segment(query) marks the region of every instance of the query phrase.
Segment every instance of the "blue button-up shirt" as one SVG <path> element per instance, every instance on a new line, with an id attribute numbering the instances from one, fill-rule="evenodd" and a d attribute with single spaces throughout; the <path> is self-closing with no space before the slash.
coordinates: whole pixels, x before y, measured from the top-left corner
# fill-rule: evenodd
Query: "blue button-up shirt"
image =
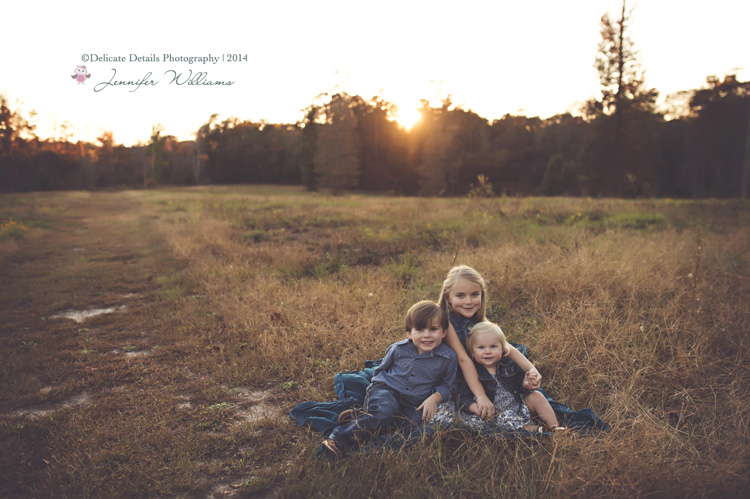
<path id="1" fill-rule="evenodd" d="M 433 350 L 419 355 L 417 349 L 409 338 L 390 345 L 382 362 L 373 375 L 372 382 L 381 382 L 410 399 L 418 405 L 436 391 L 442 395 L 443 401 L 447 401 L 451 398 L 456 381 L 457 363 L 457 357 L 454 351 L 443 343 Z"/>

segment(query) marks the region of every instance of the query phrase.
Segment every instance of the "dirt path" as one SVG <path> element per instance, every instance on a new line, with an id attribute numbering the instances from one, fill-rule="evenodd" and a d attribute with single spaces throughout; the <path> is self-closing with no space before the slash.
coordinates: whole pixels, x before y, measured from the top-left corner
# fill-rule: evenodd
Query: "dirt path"
<path id="1" fill-rule="evenodd" d="M 282 415 L 269 391 L 255 387 L 228 387 L 205 373 L 195 374 L 195 344 L 185 339 L 195 325 L 193 316 L 207 313 L 184 305 L 191 297 L 172 293 L 187 264 L 172 257 L 160 235 L 160 207 L 142 192 L 113 193 L 58 193 L 20 198 L 26 206 L 11 198 L 0 198 L 0 218 L 9 211 L 14 219 L 35 223 L 22 240 L 0 241 L 0 449 L 0 496 L 100 496 L 185 494 L 201 497 L 226 497 L 268 486 L 261 474 L 274 475 L 256 454 L 259 440 L 267 440 L 266 433 L 279 431 L 268 418 Z M 278 423 L 283 430 L 290 423 Z"/>
<path id="2" fill-rule="evenodd" d="M 108 364 L 107 356 L 116 349 L 130 345 L 142 351 L 150 346 L 149 323 L 159 319 L 154 314 L 158 291 L 152 277 L 169 265 L 149 227 L 149 216 L 129 193 L 84 193 L 76 196 L 66 204 L 65 210 L 52 216 L 39 209 L 49 229 L 32 229 L 27 237 L 17 242 L 15 251 L 5 255 L 0 283 L 3 292 L 0 301 L 0 339 L 4 352 L 10 354 L 2 366 L 3 377 L 11 381 L 0 398 L 0 412 L 24 410 L 26 406 L 52 403 L 76 396 L 86 389 L 98 388 L 90 374 Z"/>

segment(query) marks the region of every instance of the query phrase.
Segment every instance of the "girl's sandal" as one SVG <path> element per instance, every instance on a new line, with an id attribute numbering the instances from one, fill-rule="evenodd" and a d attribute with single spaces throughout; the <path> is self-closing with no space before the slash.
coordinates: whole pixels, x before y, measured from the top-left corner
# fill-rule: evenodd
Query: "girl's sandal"
<path id="1" fill-rule="evenodd" d="M 569 431 L 569 428 L 562 426 L 558 426 L 550 427 L 543 423 L 541 423 L 536 431 L 539 433 L 551 432 L 554 433 L 564 433 Z"/>

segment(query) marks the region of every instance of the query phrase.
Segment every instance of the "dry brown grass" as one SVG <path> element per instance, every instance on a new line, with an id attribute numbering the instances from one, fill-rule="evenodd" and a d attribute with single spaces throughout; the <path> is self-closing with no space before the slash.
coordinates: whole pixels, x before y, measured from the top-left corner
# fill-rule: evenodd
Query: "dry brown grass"
<path id="1" fill-rule="evenodd" d="M 577 199 L 426 199 L 353 196 L 328 197 L 286 188 L 216 187 L 135 192 L 0 196 L 0 221 L 11 217 L 31 227 L 22 238 L 0 236 L 2 384 L 0 399 L 0 494 L 14 496 L 223 496 L 239 495 L 392 497 L 397 496 L 741 496 L 747 493 L 750 450 L 748 355 L 750 204 L 734 201 L 629 201 Z M 390 343 L 402 337 L 402 315 L 413 302 L 436 297 L 447 270 L 459 262 L 474 266 L 489 281 L 489 317 L 502 325 L 511 340 L 528 345 L 549 393 L 572 408 L 592 407 L 613 429 L 600 437 L 509 441 L 481 439 L 447 431 L 403 451 L 357 455 L 335 464 L 314 459 L 320 435 L 293 425 L 282 415 L 302 400 L 331 400 L 333 373 L 360 368 L 364 360 L 379 358 Z M 126 305 L 125 310 L 77 322 L 51 317 L 63 310 Z"/>

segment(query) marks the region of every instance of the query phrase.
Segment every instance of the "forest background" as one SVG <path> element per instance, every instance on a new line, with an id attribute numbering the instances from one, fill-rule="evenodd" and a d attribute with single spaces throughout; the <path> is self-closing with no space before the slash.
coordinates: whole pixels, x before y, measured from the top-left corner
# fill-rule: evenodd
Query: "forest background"
<path id="1" fill-rule="evenodd" d="M 332 191 L 355 190 L 406 195 L 545 195 L 712 198 L 746 197 L 750 179 L 750 82 L 739 81 L 735 75 L 708 76 L 705 87 L 673 93 L 657 107 L 658 89 L 648 87 L 635 44 L 630 37 L 631 18 L 624 4 L 616 17 L 605 14 L 600 21 L 601 38 L 594 61 L 601 85 L 601 94 L 585 103 L 576 115 L 566 112 L 545 119 L 509 114 L 491 122 L 469 109 L 454 105 L 449 95 L 437 106 L 423 99 L 420 119 L 409 131 L 395 121 L 395 105 L 379 96 L 369 99 L 338 89 L 316 96 L 300 122 L 292 124 L 244 121 L 231 117 L 222 121 L 214 114 L 196 132 L 196 140 L 182 141 L 164 133 L 162 125 L 154 125 L 148 144 L 116 145 L 111 131 L 105 132 L 93 143 L 73 140 L 64 123 L 60 137 L 44 140 L 36 136 L 32 113 L 25 113 L 0 92 L 0 193 L 66 189 L 90 189 L 166 185 L 236 184 L 243 183 L 303 185 L 308 189 Z"/>

